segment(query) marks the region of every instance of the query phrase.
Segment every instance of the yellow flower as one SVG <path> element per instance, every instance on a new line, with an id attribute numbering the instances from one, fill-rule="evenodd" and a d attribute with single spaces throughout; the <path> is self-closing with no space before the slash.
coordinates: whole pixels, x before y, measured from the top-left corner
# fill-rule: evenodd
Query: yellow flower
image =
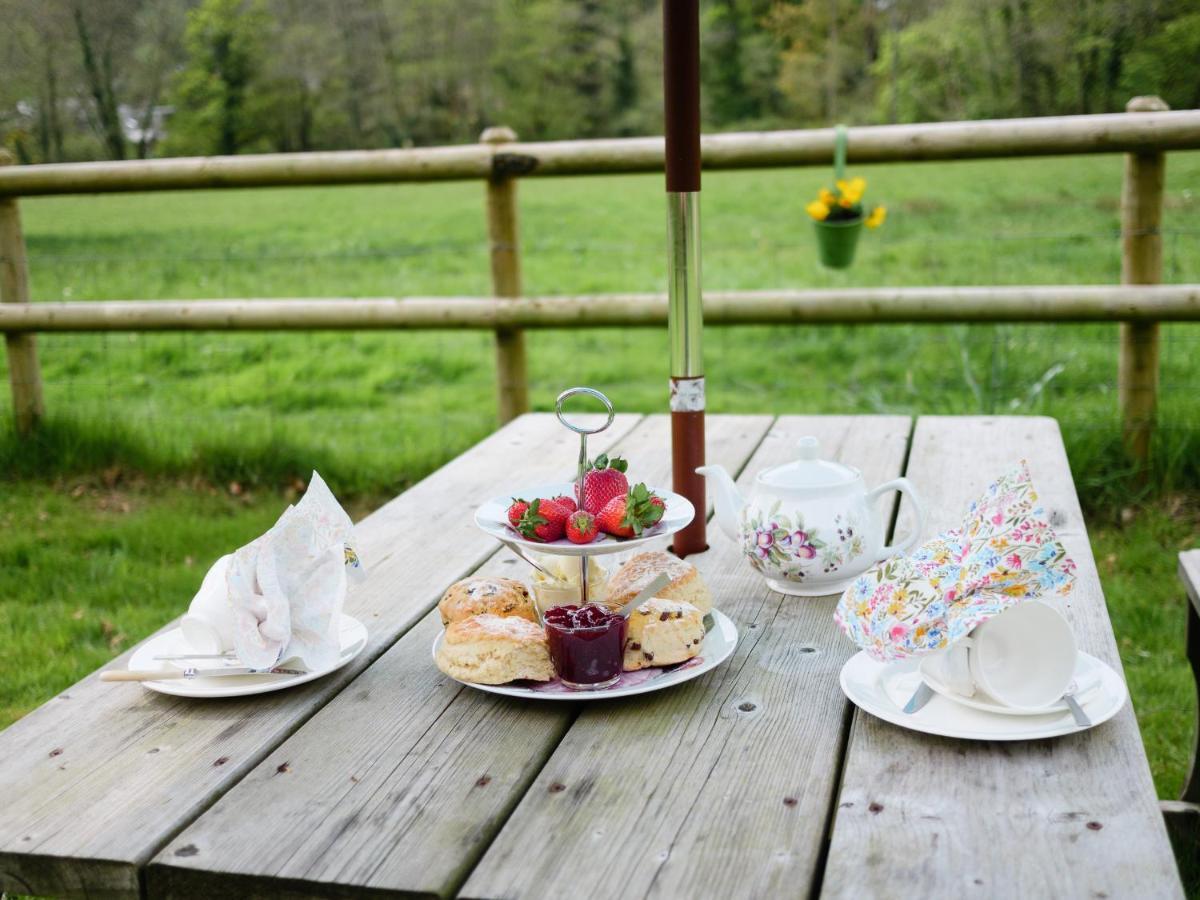
<path id="1" fill-rule="evenodd" d="M 820 200 L 816 200 L 806 205 L 806 210 L 812 218 L 818 221 L 822 221 L 826 219 L 829 214 L 830 210 L 829 206 Z"/>
<path id="2" fill-rule="evenodd" d="M 832 207 L 837 201 L 837 196 L 831 191 L 826 188 L 822 187 L 819 192 L 819 202 L 823 203 L 827 206 Z"/>
<path id="3" fill-rule="evenodd" d="M 862 177 L 857 177 L 849 180 L 837 180 L 836 185 L 843 198 L 849 200 L 851 204 L 859 202 L 862 197 L 866 187 L 866 182 Z"/>
<path id="4" fill-rule="evenodd" d="M 847 197 L 843 196 L 838 202 L 841 207 L 849 209 L 854 205 L 854 201 L 851 200 Z"/>
<path id="5" fill-rule="evenodd" d="M 866 227 L 873 229 L 878 227 L 883 224 L 886 218 L 886 207 L 881 205 L 874 208 L 865 221 Z"/>

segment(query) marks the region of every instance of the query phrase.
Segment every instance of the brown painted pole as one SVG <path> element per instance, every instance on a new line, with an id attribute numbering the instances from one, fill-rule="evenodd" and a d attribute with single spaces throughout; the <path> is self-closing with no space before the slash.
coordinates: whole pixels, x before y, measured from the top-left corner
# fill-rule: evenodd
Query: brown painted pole
<path id="1" fill-rule="evenodd" d="M 1162 217 L 1165 157 L 1162 152 L 1139 152 L 1126 155 L 1121 204 L 1122 248 L 1122 283 L 1129 285 L 1159 284 L 1162 280 L 1162 241 L 1160 227 Z M 1127 322 L 1121 323 L 1118 383 L 1124 445 L 1131 460 L 1142 472 L 1147 469 L 1156 414 L 1159 370 L 1159 322 Z M 1169 108 L 1158 96 L 1131 98 L 1125 109 L 1131 113 L 1161 112 Z"/>
<path id="2" fill-rule="evenodd" d="M 13 404 L 15 426 L 19 434 L 27 435 L 33 432 L 44 415 L 42 387 L 34 334 L 6 333 L 5 341 Z M 30 300 L 27 259 L 17 199 L 13 197 L 0 197 L 0 303 L 28 304 Z M 13 165 L 13 157 L 0 150 L 0 166 Z"/>
<path id="3" fill-rule="evenodd" d="M 702 302 L 700 284 L 699 194 L 701 187 L 699 41 L 699 0 L 663 0 L 665 137 L 665 161 L 668 216 L 668 326 L 670 350 L 670 403 L 672 427 L 673 490 L 689 499 L 695 508 L 693 523 L 675 535 L 673 550 L 680 558 L 707 549 L 705 483 L 696 470 L 705 464 L 705 385 L 702 350 Z"/>
<path id="4" fill-rule="evenodd" d="M 492 173 L 487 182 L 487 225 L 490 249 L 491 272 L 494 296 L 501 298 L 521 297 L 521 281 L 516 177 L 501 165 L 497 165 L 494 153 Z M 495 329 L 497 413 L 499 423 L 504 424 L 529 410 L 525 337 L 521 329 L 504 327 Z M 511 128 L 493 127 L 485 130 L 481 136 L 481 142 L 491 145 L 498 151 L 501 145 L 514 142 L 518 138 Z"/>

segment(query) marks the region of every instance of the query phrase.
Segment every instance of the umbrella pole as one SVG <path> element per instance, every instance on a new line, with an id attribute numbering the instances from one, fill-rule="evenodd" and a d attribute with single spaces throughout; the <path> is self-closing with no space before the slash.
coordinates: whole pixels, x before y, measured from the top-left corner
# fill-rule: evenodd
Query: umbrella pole
<path id="1" fill-rule="evenodd" d="M 693 522 L 675 535 L 673 551 L 681 557 L 707 549 L 705 481 L 695 470 L 705 464 L 705 384 L 702 351 L 702 311 L 699 247 L 700 136 L 699 37 L 698 0 L 663 0 L 665 137 L 669 281 L 670 404 L 672 428 L 673 490 L 691 500 L 696 512 Z"/>

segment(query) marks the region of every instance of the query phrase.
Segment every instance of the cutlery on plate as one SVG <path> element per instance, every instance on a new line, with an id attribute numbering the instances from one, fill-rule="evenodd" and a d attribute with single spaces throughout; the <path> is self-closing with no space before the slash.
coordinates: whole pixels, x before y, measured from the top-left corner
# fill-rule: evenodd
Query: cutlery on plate
<path id="1" fill-rule="evenodd" d="M 656 593 L 669 585 L 671 580 L 667 573 L 662 572 L 630 601 L 619 610 L 619 615 L 627 619 L 635 609 L 647 600 L 653 597 Z"/>
<path id="2" fill-rule="evenodd" d="M 1075 687 L 1073 684 L 1063 696 L 1062 699 L 1067 705 L 1076 723 L 1082 727 L 1091 727 L 1093 723 L 1083 710 L 1075 697 Z"/>
<path id="3" fill-rule="evenodd" d="M 914 714 L 924 707 L 934 695 L 934 691 L 926 682 L 922 681 L 903 708 L 903 712 L 907 714 Z"/>
<path id="4" fill-rule="evenodd" d="M 144 670 L 108 670 L 100 673 L 100 680 L 106 682 L 134 682 L 211 677 L 259 675 L 286 675 L 291 676 L 308 674 L 308 670 L 295 668 L 277 667 L 259 669 L 243 666 L 227 666 L 206 668 L 188 667 L 176 669 Z"/>

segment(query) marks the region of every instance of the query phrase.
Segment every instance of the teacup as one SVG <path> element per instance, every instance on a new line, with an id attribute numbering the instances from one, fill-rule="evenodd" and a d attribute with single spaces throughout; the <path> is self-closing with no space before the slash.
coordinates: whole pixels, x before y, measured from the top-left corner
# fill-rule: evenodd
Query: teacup
<path id="1" fill-rule="evenodd" d="M 1010 608 L 975 628 L 968 637 L 961 639 L 948 649 L 923 661 L 922 670 L 954 692 L 970 697 L 980 690 L 1002 705 L 1019 711 L 1035 712 L 1058 702 L 1071 684 L 1076 666 L 1077 646 L 1070 625 L 1062 614 L 1052 607 L 1037 601 L 1029 601 Z"/>
<path id="2" fill-rule="evenodd" d="M 228 600 L 226 577 L 230 555 L 222 557 L 210 568 L 189 607 L 188 613 L 181 619 L 180 626 L 184 640 L 194 652 L 201 654 L 220 654 L 234 648 L 234 632 L 233 611 Z"/>

